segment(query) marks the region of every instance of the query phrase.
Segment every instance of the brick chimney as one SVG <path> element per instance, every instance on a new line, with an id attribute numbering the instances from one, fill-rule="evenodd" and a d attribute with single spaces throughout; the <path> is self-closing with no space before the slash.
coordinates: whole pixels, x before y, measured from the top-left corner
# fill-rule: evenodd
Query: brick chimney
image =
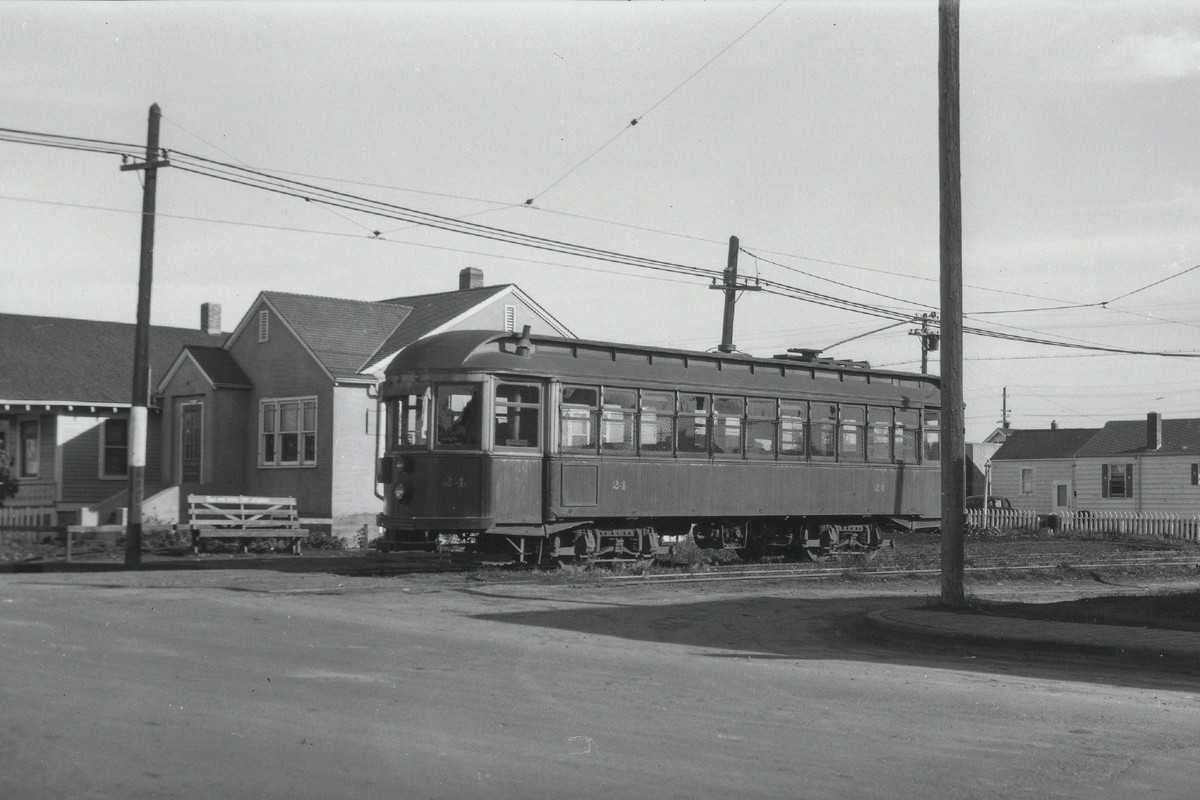
<path id="1" fill-rule="evenodd" d="M 1058 428 L 1058 424 L 1056 420 L 1052 420 L 1050 424 L 1050 429 L 1053 430 L 1057 430 Z"/>
<path id="2" fill-rule="evenodd" d="M 1147 427 L 1146 446 L 1147 450 L 1152 450 L 1156 451 L 1161 449 L 1163 445 L 1163 427 L 1162 414 L 1155 412 L 1150 412 L 1147 416 Z"/>
<path id="3" fill-rule="evenodd" d="M 469 267 L 461 270 L 460 273 L 459 290 L 464 290 L 480 288 L 484 286 L 484 281 L 483 272 L 480 268 Z"/>
<path id="4" fill-rule="evenodd" d="M 200 325 L 202 331 L 211 335 L 221 333 L 221 305 L 217 303 L 207 302 L 202 304 L 200 310 L 201 314 Z"/>

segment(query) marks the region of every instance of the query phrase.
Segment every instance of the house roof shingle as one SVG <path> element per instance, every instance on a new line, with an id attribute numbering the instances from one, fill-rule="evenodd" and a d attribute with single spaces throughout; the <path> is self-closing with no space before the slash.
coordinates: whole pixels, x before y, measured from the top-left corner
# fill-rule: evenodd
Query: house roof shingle
<path id="1" fill-rule="evenodd" d="M 413 309 L 401 304 L 322 297 L 267 291 L 262 295 L 287 323 L 318 360 L 335 379 L 357 378 L 368 359 L 397 328 L 408 319 Z"/>
<path id="2" fill-rule="evenodd" d="M 396 352 L 481 303 L 511 288 L 512 284 L 498 285 L 384 300 L 383 304 L 398 304 L 411 308 L 411 315 L 376 350 L 365 362 L 363 366 Z"/>
<path id="3" fill-rule="evenodd" d="M 508 284 L 375 301 L 366 301 L 293 294 L 284 292 L 264 291 L 262 295 L 286 322 L 335 380 L 348 380 L 362 377 L 367 367 L 492 298 L 510 289 L 512 285 Z"/>
<path id="4" fill-rule="evenodd" d="M 253 382 L 228 351 L 221 347 L 188 345 L 184 348 L 217 388 L 253 388 Z"/>
<path id="5" fill-rule="evenodd" d="M 131 399 L 135 330 L 134 324 L 0 313 L 0 401 L 19 403 L 71 403 L 105 405 L 129 405 Z M 152 386 L 167 370 L 185 345 L 221 346 L 228 334 L 207 334 L 198 329 L 151 326 L 149 359 Z"/>
<path id="6" fill-rule="evenodd" d="M 1021 460 L 1067 458 L 1073 458 L 1101 429 L 1095 428 L 1058 428 L 1056 429 L 1024 430 L 1013 430 L 1000 448 L 996 451 L 991 460 Z"/>
<path id="7" fill-rule="evenodd" d="M 1124 420 L 1108 422 L 1079 452 L 1079 457 L 1090 457 L 1144 454 L 1200 454 L 1200 419 L 1162 419 L 1162 448 L 1154 450 L 1147 447 L 1147 420 Z"/>

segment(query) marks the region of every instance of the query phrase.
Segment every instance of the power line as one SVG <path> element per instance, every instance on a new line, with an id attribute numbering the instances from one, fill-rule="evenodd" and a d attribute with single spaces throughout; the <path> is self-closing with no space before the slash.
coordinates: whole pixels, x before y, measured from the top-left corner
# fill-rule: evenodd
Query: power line
<path id="1" fill-rule="evenodd" d="M 783 5 L 782 1 L 765 14 L 736 38 L 692 73 L 668 93 L 625 125 L 622 129 L 541 191 L 526 200 L 525 205 L 532 206 L 535 200 L 548 192 L 605 149 L 676 93 L 757 27 Z"/>
<path id="2" fill-rule="evenodd" d="M 1167 277 L 1126 293 L 1107 301 L 1104 305 L 1108 303 L 1112 303 L 1143 291 L 1198 269 L 1200 269 L 1200 264 L 1199 264 L 1183 270 Z"/>
<path id="3" fill-rule="evenodd" d="M 181 151 L 170 151 L 175 166 L 183 171 L 346 210 L 399 220 L 456 233 L 573 256 L 712 280 L 722 274 L 715 270 L 585 246 L 460 220 L 278 177 L 261 171 L 217 161 Z M 865 304 L 807 290 L 780 282 L 759 278 L 759 285 L 770 293 L 840 310 L 846 310 L 895 321 L 910 321 L 915 317 L 912 313 Z M 1189 358 L 1200 357 L 1200 353 L 1175 353 L 1112 347 L 1091 343 L 1073 343 L 976 328 L 964 328 L 965 333 L 1017 342 L 1120 354 Z M 114 144 L 69 137 L 76 140 L 64 146 Z"/>

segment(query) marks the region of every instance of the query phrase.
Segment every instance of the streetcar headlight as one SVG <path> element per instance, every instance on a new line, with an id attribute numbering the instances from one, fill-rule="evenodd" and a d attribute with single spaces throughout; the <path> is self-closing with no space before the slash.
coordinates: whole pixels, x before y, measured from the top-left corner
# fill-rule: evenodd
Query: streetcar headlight
<path id="1" fill-rule="evenodd" d="M 394 485 L 393 490 L 393 494 L 397 502 L 404 503 L 408 501 L 411 497 L 412 489 L 411 484 L 404 482 L 399 482 Z"/>

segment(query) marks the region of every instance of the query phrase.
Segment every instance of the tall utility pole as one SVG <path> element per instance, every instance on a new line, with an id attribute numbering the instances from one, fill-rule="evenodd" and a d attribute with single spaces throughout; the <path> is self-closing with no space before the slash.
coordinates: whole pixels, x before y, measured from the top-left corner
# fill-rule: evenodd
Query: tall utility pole
<path id="1" fill-rule="evenodd" d="M 129 488 L 125 566 L 138 566 L 141 562 L 142 536 L 142 512 L 146 458 L 146 445 L 149 396 L 149 335 L 157 169 L 170 164 L 159 157 L 159 129 L 161 113 L 158 104 L 153 104 L 149 110 L 145 162 L 122 165 L 121 171 L 140 170 L 145 171 L 141 236 L 141 246 L 131 405 L 128 448 Z"/>
<path id="2" fill-rule="evenodd" d="M 709 288 L 725 291 L 722 337 L 718 350 L 723 353 L 732 353 L 736 350 L 733 339 L 735 307 L 738 291 L 753 291 L 762 289 L 759 285 L 738 284 L 737 277 L 739 245 L 739 240 L 737 236 L 730 236 L 727 264 L 723 277 L 723 283 L 719 285 L 715 283 Z"/>
<path id="3" fill-rule="evenodd" d="M 965 468 L 965 426 L 962 361 L 962 249 L 959 105 L 959 0 L 939 0 L 939 136 L 941 329 L 944 342 L 940 364 L 942 408 L 941 423 L 941 603 L 960 607 L 965 604 L 964 586 Z"/>

